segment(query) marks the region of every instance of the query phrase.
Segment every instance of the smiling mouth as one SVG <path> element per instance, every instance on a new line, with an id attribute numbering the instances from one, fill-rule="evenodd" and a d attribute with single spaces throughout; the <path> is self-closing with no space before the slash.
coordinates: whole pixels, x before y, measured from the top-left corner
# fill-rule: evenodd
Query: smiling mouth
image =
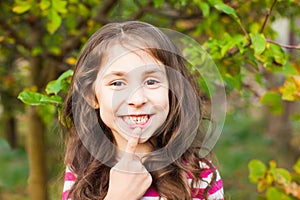
<path id="1" fill-rule="evenodd" d="M 148 115 L 132 115 L 128 116 L 124 116 L 123 118 L 126 123 L 132 126 L 133 125 L 143 125 L 147 124 L 147 123 L 149 120 L 150 116 Z"/>

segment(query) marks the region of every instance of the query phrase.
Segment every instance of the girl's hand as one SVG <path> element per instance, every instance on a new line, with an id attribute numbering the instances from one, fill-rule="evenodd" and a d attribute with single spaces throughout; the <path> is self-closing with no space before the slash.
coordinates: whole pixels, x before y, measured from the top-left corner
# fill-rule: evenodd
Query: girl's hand
<path id="1" fill-rule="evenodd" d="M 122 199 L 135 200 L 140 199 L 150 186 L 152 182 L 152 178 L 150 174 L 143 165 L 140 160 L 139 157 L 134 154 L 139 141 L 139 137 L 141 133 L 141 128 L 134 128 L 134 135 L 138 135 L 138 137 L 131 138 L 128 142 L 126 148 L 125 153 L 121 159 L 110 171 L 110 176 L 108 192 L 104 200 L 117 200 Z"/>

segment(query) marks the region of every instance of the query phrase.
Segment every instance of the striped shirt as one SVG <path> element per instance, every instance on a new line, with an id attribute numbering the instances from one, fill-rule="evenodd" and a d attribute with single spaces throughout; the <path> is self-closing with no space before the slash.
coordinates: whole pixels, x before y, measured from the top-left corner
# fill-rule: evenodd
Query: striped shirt
<path id="1" fill-rule="evenodd" d="M 203 169 L 201 173 L 202 181 L 194 185 L 193 197 L 192 200 L 203 200 L 203 194 L 205 189 L 210 182 L 212 178 L 213 174 L 212 170 L 206 164 L 202 162 L 199 163 Z M 208 199 L 211 200 L 223 200 L 224 196 L 222 180 L 217 170 L 217 174 L 216 181 L 212 187 L 208 190 Z M 73 174 L 70 170 L 68 166 L 66 168 L 65 179 L 62 197 L 62 200 L 71 200 L 71 198 L 67 198 L 70 190 L 76 179 L 76 175 Z M 154 188 L 150 187 L 146 192 L 141 199 L 142 200 L 158 200 L 160 199 L 160 195 L 158 193 Z M 191 185 L 192 179 L 191 175 L 187 174 L 188 183 Z"/>

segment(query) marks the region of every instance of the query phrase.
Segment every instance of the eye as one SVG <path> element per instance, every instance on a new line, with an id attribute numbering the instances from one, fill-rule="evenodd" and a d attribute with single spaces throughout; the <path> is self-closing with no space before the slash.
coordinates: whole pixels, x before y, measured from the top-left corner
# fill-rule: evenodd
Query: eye
<path id="1" fill-rule="evenodd" d="M 117 80 L 112 82 L 111 81 L 110 86 L 117 87 L 118 87 L 118 88 L 123 86 L 126 84 L 122 81 Z"/>
<path id="2" fill-rule="evenodd" d="M 145 81 L 145 85 L 150 88 L 155 88 L 159 87 L 159 84 L 160 82 L 154 79 L 149 79 Z"/>

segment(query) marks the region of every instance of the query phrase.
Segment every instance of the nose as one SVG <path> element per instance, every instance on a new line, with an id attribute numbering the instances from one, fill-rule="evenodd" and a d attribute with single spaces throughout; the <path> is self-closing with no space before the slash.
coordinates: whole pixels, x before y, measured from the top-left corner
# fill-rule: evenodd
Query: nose
<path id="1" fill-rule="evenodd" d="M 139 87 L 132 91 L 127 100 L 128 105 L 136 107 L 139 107 L 145 104 L 148 100 L 145 95 L 144 93 L 144 89 L 143 87 Z"/>

